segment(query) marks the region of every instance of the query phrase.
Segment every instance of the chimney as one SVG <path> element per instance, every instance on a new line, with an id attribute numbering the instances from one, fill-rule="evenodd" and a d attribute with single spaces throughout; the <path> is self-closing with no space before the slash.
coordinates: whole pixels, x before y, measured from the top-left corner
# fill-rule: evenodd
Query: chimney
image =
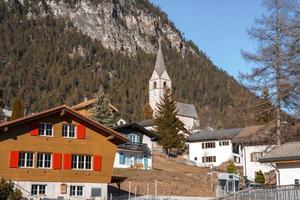
<path id="1" fill-rule="evenodd" d="M 84 100 L 85 102 L 89 100 L 88 99 L 87 97 L 84 97 Z"/>
<path id="2" fill-rule="evenodd" d="M 28 112 L 28 107 L 26 106 L 24 106 L 24 111 L 23 115 L 24 117 L 27 116 Z"/>

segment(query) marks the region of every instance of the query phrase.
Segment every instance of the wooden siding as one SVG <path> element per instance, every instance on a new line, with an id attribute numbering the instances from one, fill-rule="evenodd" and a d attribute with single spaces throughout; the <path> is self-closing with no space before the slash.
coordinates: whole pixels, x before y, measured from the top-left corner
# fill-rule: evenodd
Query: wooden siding
<path id="1" fill-rule="evenodd" d="M 0 133 L 0 177 L 20 181 L 37 181 L 62 182 L 109 183 L 111 179 L 113 164 L 116 151 L 116 145 L 109 141 L 107 138 L 91 129 L 88 124 L 84 124 L 86 127 L 85 134 L 85 139 L 67 138 L 62 138 L 62 124 L 66 123 L 79 124 L 75 121 L 65 114 L 62 118 L 59 114 L 56 114 L 45 118 L 41 118 L 37 121 L 42 122 L 53 123 L 53 137 L 39 136 L 31 136 L 30 131 L 30 123 L 19 125 Z M 10 168 L 10 151 L 43 152 L 69 154 L 77 154 L 98 155 L 102 155 L 102 167 L 101 171 L 85 170 L 64 170 L 63 167 L 59 170 L 34 168 Z M 34 166 L 36 166 L 36 154 L 35 157 Z M 62 167 L 64 162 L 62 157 Z"/>

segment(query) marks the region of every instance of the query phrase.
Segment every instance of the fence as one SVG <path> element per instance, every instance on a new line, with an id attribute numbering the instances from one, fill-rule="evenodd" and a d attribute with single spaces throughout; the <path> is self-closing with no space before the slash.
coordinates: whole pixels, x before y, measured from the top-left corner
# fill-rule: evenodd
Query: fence
<path id="1" fill-rule="evenodd" d="M 218 200 L 300 200 L 300 186 L 298 185 L 288 185 L 286 186 L 280 186 L 265 188 L 253 189 L 249 189 L 241 191 L 231 194 L 227 196 L 218 198 Z"/>

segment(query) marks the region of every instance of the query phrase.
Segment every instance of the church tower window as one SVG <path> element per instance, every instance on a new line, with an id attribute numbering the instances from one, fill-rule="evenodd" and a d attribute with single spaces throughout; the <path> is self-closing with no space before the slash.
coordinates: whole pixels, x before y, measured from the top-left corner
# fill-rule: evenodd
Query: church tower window
<path id="1" fill-rule="evenodd" d="M 164 81 L 163 86 L 163 88 L 166 88 L 167 86 L 166 81 Z"/>
<path id="2" fill-rule="evenodd" d="M 154 82 L 153 87 L 155 90 L 157 88 L 157 84 L 158 83 Z"/>

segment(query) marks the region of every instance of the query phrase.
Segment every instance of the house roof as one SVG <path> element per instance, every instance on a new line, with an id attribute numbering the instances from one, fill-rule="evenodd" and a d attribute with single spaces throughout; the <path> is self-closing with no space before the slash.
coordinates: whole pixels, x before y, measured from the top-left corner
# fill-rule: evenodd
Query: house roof
<path id="1" fill-rule="evenodd" d="M 78 110 L 91 105 L 95 103 L 96 101 L 96 99 L 94 98 L 92 99 L 86 100 L 82 102 L 81 102 L 78 104 L 72 107 L 72 109 L 77 110 Z M 109 103 L 109 105 L 114 111 L 118 112 L 118 109 L 116 107 Z"/>
<path id="2" fill-rule="evenodd" d="M 154 126 L 155 124 L 154 120 L 152 119 L 146 119 L 148 120 L 144 120 L 138 123 L 139 125 L 145 127 Z"/>
<path id="3" fill-rule="evenodd" d="M 157 141 L 159 138 L 159 136 L 158 136 L 154 133 L 153 132 L 146 129 L 142 126 L 136 123 L 129 123 L 122 125 L 113 127 L 113 129 L 119 132 L 123 132 L 125 130 L 131 129 L 135 131 L 138 131 L 143 134 L 146 135 L 151 138 L 152 141 Z"/>
<path id="4" fill-rule="evenodd" d="M 154 71 L 156 71 L 156 72 L 160 78 L 162 75 L 166 70 L 165 62 L 164 61 L 163 54 L 161 48 L 161 44 L 159 41 L 159 48 L 157 53 L 156 64 L 155 62 L 155 67 Z"/>
<path id="5" fill-rule="evenodd" d="M 296 161 L 294 160 L 300 161 L 300 141 L 296 141 L 298 142 L 289 142 L 282 145 L 276 147 L 271 151 L 266 153 L 263 157 L 259 159 L 259 162 L 272 162 L 291 161 Z"/>
<path id="6" fill-rule="evenodd" d="M 104 135 L 108 137 L 111 136 L 110 141 L 117 145 L 124 143 L 126 143 L 128 140 L 121 134 L 112 129 L 105 126 L 89 118 L 88 118 L 77 112 L 71 108 L 65 105 L 64 105 L 43 111 L 39 113 L 34 114 L 20 118 L 11 121 L 5 122 L 0 124 L 0 134 L 4 132 L 5 129 L 29 122 L 36 120 L 43 117 L 64 112 L 66 114 L 68 114 L 82 122 L 87 124 L 92 128 L 100 132 Z"/>
<path id="7" fill-rule="evenodd" d="M 268 143 L 270 142 L 270 138 L 268 138 L 270 133 L 270 127 L 269 127 L 265 125 L 255 125 L 253 126 L 248 126 L 242 129 L 233 139 L 234 142 L 242 143 L 245 145 L 249 144 L 249 143 L 253 144 L 254 143 Z"/>
<path id="8" fill-rule="evenodd" d="M 181 102 L 177 102 L 176 106 L 178 113 L 176 114 L 180 116 L 191 117 L 197 119 L 198 119 L 198 116 L 194 105 L 192 104 L 183 103 Z"/>
<path id="9" fill-rule="evenodd" d="M 243 128 L 232 128 L 234 129 L 229 129 L 213 131 L 200 131 L 192 134 L 188 137 L 188 141 L 190 142 L 203 141 L 220 140 L 225 140 L 234 138 L 242 129 Z"/>

